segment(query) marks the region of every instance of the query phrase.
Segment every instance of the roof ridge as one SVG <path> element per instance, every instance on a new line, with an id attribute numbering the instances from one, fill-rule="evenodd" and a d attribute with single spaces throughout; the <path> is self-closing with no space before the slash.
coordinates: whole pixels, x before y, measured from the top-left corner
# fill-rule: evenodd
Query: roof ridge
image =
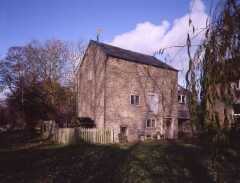
<path id="1" fill-rule="evenodd" d="M 112 56 L 112 57 L 121 58 L 130 61 L 135 62 L 141 64 L 149 65 L 162 68 L 171 70 L 178 71 L 178 70 L 164 62 L 160 60 L 154 56 L 126 49 L 115 46 L 101 42 L 96 41 L 91 39 L 89 44 L 95 44 L 101 47 L 106 54 Z M 141 58 L 144 57 L 146 58 Z"/>
<path id="2" fill-rule="evenodd" d="M 131 52 L 138 54 L 144 55 L 150 57 L 152 57 L 158 60 L 157 58 L 152 55 L 147 54 L 135 51 L 126 49 L 124 48 L 119 47 L 114 45 L 108 44 L 105 43 L 92 40 L 91 41 L 97 44 L 109 46 L 119 49 L 126 51 Z"/>

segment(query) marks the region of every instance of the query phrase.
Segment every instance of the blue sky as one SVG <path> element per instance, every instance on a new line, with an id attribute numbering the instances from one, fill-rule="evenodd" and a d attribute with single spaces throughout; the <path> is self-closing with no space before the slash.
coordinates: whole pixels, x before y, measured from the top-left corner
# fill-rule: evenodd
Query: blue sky
<path id="1" fill-rule="evenodd" d="M 194 38 L 193 42 L 198 43 L 204 38 L 204 30 L 199 34 L 199 30 L 203 30 L 206 25 L 206 21 L 209 17 L 207 13 L 211 2 L 217 3 L 220 0 L 0 0 L 0 58 L 4 57 L 9 47 L 25 45 L 33 40 L 45 41 L 51 39 L 59 39 L 65 41 L 83 41 L 86 43 L 91 39 L 96 39 L 96 30 L 100 27 L 103 31 L 100 40 L 116 46 L 152 55 L 157 50 L 177 45 L 182 45 L 186 43 L 186 37 L 188 33 Z M 173 48 L 166 49 L 161 59 L 179 70 L 179 84 L 185 85 L 185 74 L 188 67 L 188 56 L 185 48 Z M 195 34 L 191 33 L 192 28 L 189 28 L 189 20 L 190 16 L 196 30 Z M 2 95 L 0 92 L 0 99 Z"/>
<path id="2" fill-rule="evenodd" d="M 159 24 L 164 20 L 172 22 L 177 18 L 186 14 L 189 10 L 190 0 L 1 0 L 0 13 L 0 56 L 4 56 L 9 46 L 22 45 L 34 39 L 40 40 L 53 39 L 51 38 L 74 41 L 81 40 L 87 41 L 90 39 L 95 39 L 96 29 L 100 27 L 103 31 L 101 40 L 109 42 L 117 35 L 118 35 L 133 29 L 138 23 L 147 21 L 155 24 Z"/>

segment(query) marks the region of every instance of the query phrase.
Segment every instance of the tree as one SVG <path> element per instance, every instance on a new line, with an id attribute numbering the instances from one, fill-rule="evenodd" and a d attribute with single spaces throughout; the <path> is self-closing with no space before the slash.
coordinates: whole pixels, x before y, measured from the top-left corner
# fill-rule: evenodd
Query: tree
<path id="1" fill-rule="evenodd" d="M 197 92 L 200 102 L 200 108 L 199 112 L 195 110 L 199 114 L 199 118 L 203 124 L 204 136 L 207 140 L 206 144 L 211 154 L 211 173 L 215 175 L 215 182 L 223 182 L 224 161 L 228 159 L 228 153 L 227 152 L 229 147 L 232 149 L 237 147 L 238 143 L 236 139 L 239 139 L 239 131 L 235 131 L 236 129 L 225 128 L 230 124 L 234 123 L 233 118 L 229 118 L 229 114 L 226 112 L 229 106 L 235 103 L 234 95 L 238 92 L 232 86 L 233 80 L 239 80 L 240 76 L 240 20 L 240 2 L 236 0 L 225 0 L 222 4 L 218 4 L 210 22 L 206 29 L 205 39 L 198 49 L 193 59 L 189 54 L 190 62 L 187 78 L 190 88 Z M 220 113 L 216 110 L 220 102 L 223 104 L 224 112 Z M 220 124 L 220 115 L 224 115 L 224 123 Z M 191 43 L 188 43 L 188 47 L 191 47 Z"/>
<path id="2" fill-rule="evenodd" d="M 61 116 L 65 119 L 67 115 L 69 119 L 74 112 L 73 101 L 73 85 L 68 85 L 69 78 L 66 78 L 67 74 L 74 71 L 71 70 L 73 60 L 70 53 L 71 49 L 64 42 L 57 40 L 51 40 L 44 43 L 33 41 L 25 46 L 21 47 L 11 47 L 8 51 L 7 56 L 1 61 L 0 83 L 2 88 L 7 88 L 10 92 L 7 101 L 9 108 L 14 109 L 18 112 L 23 120 L 27 123 L 29 127 L 34 127 L 34 125 L 38 120 L 53 119 L 59 120 Z"/>
<path id="3" fill-rule="evenodd" d="M 210 124 L 218 128 L 222 126 L 219 123 L 219 116 L 214 109 L 217 101 L 222 101 L 226 106 L 234 102 L 231 91 L 231 82 L 234 78 L 239 80 L 240 76 L 239 72 L 240 44 L 240 5 L 238 1 L 234 0 L 225 0 L 223 4 L 218 5 L 215 10 L 214 16 L 206 29 L 205 40 L 199 47 L 193 59 L 189 55 L 190 61 L 187 78 L 190 88 L 196 91 L 201 101 L 201 117 L 205 127 Z M 191 42 L 187 45 L 191 48 Z"/>

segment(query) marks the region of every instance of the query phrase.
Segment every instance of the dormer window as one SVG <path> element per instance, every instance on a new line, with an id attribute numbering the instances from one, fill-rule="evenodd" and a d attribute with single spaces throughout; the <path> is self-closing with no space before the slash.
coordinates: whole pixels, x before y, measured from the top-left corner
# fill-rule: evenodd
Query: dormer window
<path id="1" fill-rule="evenodd" d="M 178 102 L 181 104 L 185 104 L 186 102 L 186 96 L 184 95 L 178 95 Z"/>

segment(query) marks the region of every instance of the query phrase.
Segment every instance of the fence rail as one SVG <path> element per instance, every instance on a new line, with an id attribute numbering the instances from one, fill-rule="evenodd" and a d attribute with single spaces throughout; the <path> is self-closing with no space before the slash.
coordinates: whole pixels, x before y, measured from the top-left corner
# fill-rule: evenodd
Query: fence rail
<path id="1" fill-rule="evenodd" d="M 55 133 L 53 138 L 56 143 L 63 144 L 75 144 L 84 142 L 96 144 L 109 144 L 114 143 L 114 133 L 113 129 L 101 129 L 93 128 L 95 129 L 79 128 L 59 128 Z"/>

